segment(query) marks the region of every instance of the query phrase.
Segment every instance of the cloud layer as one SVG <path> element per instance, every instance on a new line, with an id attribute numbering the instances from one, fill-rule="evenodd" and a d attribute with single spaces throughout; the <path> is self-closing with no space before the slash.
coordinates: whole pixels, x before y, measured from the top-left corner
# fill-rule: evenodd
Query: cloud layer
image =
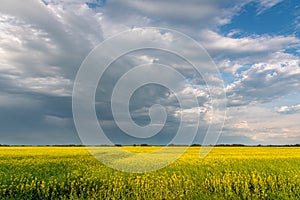
<path id="1" fill-rule="evenodd" d="M 1 126 L 0 143 L 19 144 L 80 143 L 74 127 L 71 104 L 72 91 L 75 77 L 80 65 L 91 50 L 104 40 L 124 30 L 136 30 L 136 27 L 157 26 L 174 29 L 189 35 L 204 47 L 215 62 L 224 81 L 228 108 L 226 124 L 220 142 L 231 143 L 299 143 L 299 126 L 296 122 L 299 118 L 300 78 L 299 37 L 297 33 L 283 34 L 257 34 L 241 33 L 239 29 L 230 30 L 229 34 L 221 31 L 223 26 L 230 23 L 242 13 L 248 12 L 247 5 L 255 5 L 255 17 L 260 16 L 263 21 L 266 12 L 276 12 L 277 7 L 283 9 L 284 1 L 229 0 L 201 1 L 192 0 L 184 3 L 180 1 L 156 1 L 144 0 L 118 1 L 46 0 L 40 1 L 30 0 L 23 2 L 16 0 L 1 0 L 0 5 L 0 109 Z M 121 143 L 144 142 L 124 137 L 114 122 L 110 107 L 110 95 L 116 81 L 127 71 L 137 65 L 151 63 L 160 63 L 173 67 L 186 77 L 186 83 L 179 84 L 182 90 L 176 94 L 188 100 L 191 95 L 196 95 L 200 107 L 191 107 L 181 110 L 175 93 L 165 88 L 152 85 L 141 88 L 135 93 L 130 105 L 132 118 L 137 124 L 144 125 L 149 123 L 149 108 L 154 104 L 160 104 L 166 107 L 168 117 L 164 133 L 148 140 L 149 143 L 167 143 L 178 127 L 180 116 L 186 116 L 189 125 L 194 126 L 194 116 L 200 118 L 199 134 L 195 142 L 201 142 L 210 123 L 212 100 L 204 79 L 219 82 L 221 78 L 208 74 L 197 75 L 191 66 L 182 59 L 167 52 L 145 50 L 124 55 L 114 62 L 99 83 L 96 96 L 96 108 L 100 122 L 110 133 L 114 141 Z M 185 50 L 197 65 L 207 66 L 197 52 L 189 51 L 191 44 L 182 43 L 170 34 L 157 31 L 146 31 L 138 33 L 150 40 L 168 47 L 174 45 Z M 134 38 L 127 38 L 118 44 L 120 47 L 135 43 L 143 43 L 137 34 Z M 214 118 L 220 117 L 216 111 Z M 107 49 L 107 57 L 111 49 Z M 158 73 L 157 76 L 166 76 Z M 225 102 L 214 102 L 221 104 Z"/>

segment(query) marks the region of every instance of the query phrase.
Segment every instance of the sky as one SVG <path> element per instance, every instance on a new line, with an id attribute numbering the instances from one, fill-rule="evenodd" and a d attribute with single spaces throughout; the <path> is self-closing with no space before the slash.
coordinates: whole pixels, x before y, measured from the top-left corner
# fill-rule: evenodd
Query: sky
<path id="1" fill-rule="evenodd" d="M 143 45 L 143 37 L 168 47 L 175 46 L 186 50 L 187 54 L 192 56 L 198 65 L 205 65 L 201 57 L 197 57 L 197 52 L 189 52 L 190 45 L 176 40 L 176 36 L 154 28 L 159 27 L 175 30 L 187 35 L 203 46 L 219 70 L 226 94 L 226 115 L 222 132 L 217 143 L 268 144 L 300 144 L 300 7 L 296 0 L 190 0 L 186 1 L 172 0 L 84 0 L 0 0 L 0 144 L 82 144 L 75 127 L 72 110 L 72 93 L 76 75 L 83 61 L 97 45 L 109 38 L 124 31 L 131 31 L 144 36 L 129 37 L 120 42 L 120 47 L 134 43 Z M 167 52 L 145 49 L 122 56 L 111 64 L 98 83 L 95 99 L 95 107 L 99 123 L 107 136 L 113 143 L 128 144 L 168 144 L 178 129 L 180 122 L 180 116 L 184 116 L 188 126 L 193 128 L 198 125 L 194 121 L 200 121 L 197 135 L 193 143 L 201 143 L 211 123 L 211 98 L 204 81 L 205 77 L 197 76 L 194 70 L 183 60 Z M 136 124 L 144 126 L 150 123 L 149 110 L 153 104 L 160 104 L 166 108 L 167 118 L 163 128 L 157 135 L 147 138 L 136 138 L 124 133 L 115 123 L 111 107 L 111 97 L 114 86 L 124 73 L 138 65 L 160 63 L 174 68 L 186 77 L 187 83 L 180 85 L 181 90 L 175 92 L 163 86 L 151 84 L 138 88 L 130 99 L 129 108 L 132 119 Z M 200 107 L 191 106 L 180 110 L 177 95 L 188 101 L 191 95 L 196 96 Z M 171 82 L 172 76 L 158 72 L 154 75 Z M 222 114 L 214 112 L 215 123 L 223 124 Z M 109 50 L 101 54 L 110 57 Z M 151 29 L 138 29 L 142 27 L 155 27 Z"/>

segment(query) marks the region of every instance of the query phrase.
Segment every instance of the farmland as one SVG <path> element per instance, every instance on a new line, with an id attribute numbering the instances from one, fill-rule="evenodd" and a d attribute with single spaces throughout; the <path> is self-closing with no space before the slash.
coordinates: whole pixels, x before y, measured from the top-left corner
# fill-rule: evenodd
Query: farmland
<path id="1" fill-rule="evenodd" d="M 160 170 L 146 173 L 129 173 L 117 171 L 106 166 L 97 160 L 83 147 L 0 147 L 0 199 L 300 199 L 300 147 L 215 147 L 206 158 L 199 158 L 199 147 L 192 147 L 182 156 L 172 164 Z M 125 147 L 129 151 L 155 151 L 157 147 Z M 169 147 L 175 150 L 183 147 Z M 104 149 L 109 147 L 99 147 Z"/>

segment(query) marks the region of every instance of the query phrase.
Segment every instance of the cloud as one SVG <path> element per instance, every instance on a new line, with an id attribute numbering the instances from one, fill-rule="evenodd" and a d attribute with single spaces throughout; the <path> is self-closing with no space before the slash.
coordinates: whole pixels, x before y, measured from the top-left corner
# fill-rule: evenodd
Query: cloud
<path id="1" fill-rule="evenodd" d="M 257 1 L 259 5 L 257 9 L 257 13 L 258 15 L 262 14 L 265 11 L 282 2 L 284 0 L 261 0 Z"/>
<path id="2" fill-rule="evenodd" d="M 300 62 L 299 58 L 287 54 L 281 53 L 276 53 L 268 62 L 262 63 L 258 63 L 253 65 L 248 69 L 236 74 L 236 80 L 227 86 L 227 96 L 229 100 L 229 106 L 233 106 L 246 105 L 250 103 L 264 103 L 272 101 L 288 94 L 295 91 L 299 88 L 300 84 Z"/>
<path id="3" fill-rule="evenodd" d="M 198 31 L 207 28 L 217 31 L 220 26 L 230 23 L 231 19 L 240 13 L 243 7 L 251 1 L 249 0 L 245 1 L 241 0 L 220 0 L 212 1 L 206 0 L 202 1 L 190 0 L 183 3 L 179 0 L 167 1 L 169 0 L 146 0 L 142 1 L 136 0 L 125 1 L 111 0 L 113 1 L 108 1 L 101 11 L 103 13 L 104 35 L 108 36 L 113 33 L 115 33 L 134 27 L 146 27 L 144 26 L 165 27 L 181 31 L 193 37 L 197 37 Z"/>
<path id="4" fill-rule="evenodd" d="M 238 129 L 249 129 L 249 126 L 247 121 L 245 120 L 238 123 L 234 124 L 233 123 L 233 127 L 237 128 Z"/>
<path id="5" fill-rule="evenodd" d="M 59 126 L 63 126 L 64 128 L 64 126 L 72 123 L 72 119 L 68 118 L 54 116 L 48 115 L 46 115 L 44 119 L 46 123 L 48 123 L 52 125 Z"/>
<path id="6" fill-rule="evenodd" d="M 1 143 L 18 144 L 75 143 L 79 143 L 73 123 L 64 123 L 62 119 L 68 119 L 72 122 L 71 96 L 74 77 L 83 59 L 94 46 L 103 40 L 101 26 L 99 22 L 101 14 L 92 12 L 85 3 L 75 3 L 65 6 L 59 2 L 57 4 L 50 2 L 46 5 L 41 2 L 32 0 L 22 2 L 15 0 L 10 1 L 4 0 L 0 3 L 0 86 L 1 90 L 0 111 L 0 116 L 2 124 L 1 129 Z"/>
<path id="7" fill-rule="evenodd" d="M 218 59 L 237 59 L 248 58 L 249 62 L 254 62 L 276 52 L 281 51 L 288 48 L 296 45 L 299 46 L 299 39 L 294 36 L 273 36 L 265 35 L 259 36 L 255 35 L 247 37 L 235 38 L 222 36 L 222 35 L 214 31 L 206 29 L 199 34 L 199 38 L 204 47 L 206 48 L 212 57 Z"/>
<path id="8" fill-rule="evenodd" d="M 290 114 L 299 113 L 300 111 L 300 104 L 292 106 L 282 106 L 276 109 L 277 112 L 283 114 Z"/>
<path id="9" fill-rule="evenodd" d="M 274 109 L 268 108 L 277 103 L 278 102 L 271 102 L 268 106 L 256 105 L 251 105 L 235 107 L 229 107 L 227 111 L 227 117 L 222 135 L 222 137 L 226 137 L 228 142 L 230 137 L 239 137 L 248 138 L 248 144 L 292 144 L 299 143 L 300 139 L 298 117 L 299 119 L 299 113 L 295 113 L 294 115 L 285 115 L 275 112 Z M 234 141 L 230 142 L 234 144 Z"/>
<path id="10" fill-rule="evenodd" d="M 269 131 L 265 132 L 261 132 L 252 136 L 251 139 L 259 143 L 267 144 L 266 141 L 271 144 L 296 144 L 297 141 L 300 141 L 300 135 L 297 133 L 273 133 Z"/>
<path id="11" fill-rule="evenodd" d="M 11 108 L 17 109 L 17 108 L 26 106 L 29 107 L 33 107 L 38 106 L 36 105 L 40 103 L 39 102 L 34 100 L 27 97 L 26 98 L 22 95 L 16 94 L 12 94 L 4 92 L 0 92 L 0 108 Z"/>
<path id="12" fill-rule="evenodd" d="M 26 6 L 19 6 L 18 1 L 12 1 L 2 1 L 0 11 L 1 25 L 1 29 L 6 31 L 1 31 L 1 56 L 4 58 L 1 64 L 7 67 L 16 68 L 17 72 L 30 76 L 36 75 L 41 76 L 49 75 L 52 76 L 62 76 L 66 78 L 73 78 L 83 59 L 91 49 L 103 39 L 101 27 L 98 22 L 99 18 L 97 14 L 90 13 L 86 5 L 77 5 L 67 9 L 62 8 L 60 5 L 54 5 L 50 4 L 46 6 L 41 3 L 34 1 L 30 1 L 26 2 Z"/>
<path id="13" fill-rule="evenodd" d="M 39 77 L 35 78 L 29 77 L 31 78 L 26 78 L 15 80 L 16 85 L 22 88 L 32 91 L 32 92 L 43 93 L 56 96 L 71 96 L 72 92 L 72 88 L 73 84 L 71 80 L 63 78 L 64 77 Z"/>

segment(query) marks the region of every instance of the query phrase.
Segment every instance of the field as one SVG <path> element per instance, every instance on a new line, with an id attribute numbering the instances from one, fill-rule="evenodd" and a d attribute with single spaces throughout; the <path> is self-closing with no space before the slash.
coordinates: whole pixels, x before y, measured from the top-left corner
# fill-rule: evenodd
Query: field
<path id="1" fill-rule="evenodd" d="M 145 173 L 129 173 L 117 171 L 103 165 L 92 156 L 88 152 L 84 147 L 0 147 L 0 199 L 300 199 L 300 147 L 215 147 L 209 155 L 203 159 L 199 158 L 199 147 L 192 147 L 179 159 L 169 166 L 157 171 Z M 151 151 L 159 147 L 126 147 L 130 151 Z M 169 147 L 176 151 L 177 147 Z M 109 147 L 99 147 L 104 149 Z"/>

